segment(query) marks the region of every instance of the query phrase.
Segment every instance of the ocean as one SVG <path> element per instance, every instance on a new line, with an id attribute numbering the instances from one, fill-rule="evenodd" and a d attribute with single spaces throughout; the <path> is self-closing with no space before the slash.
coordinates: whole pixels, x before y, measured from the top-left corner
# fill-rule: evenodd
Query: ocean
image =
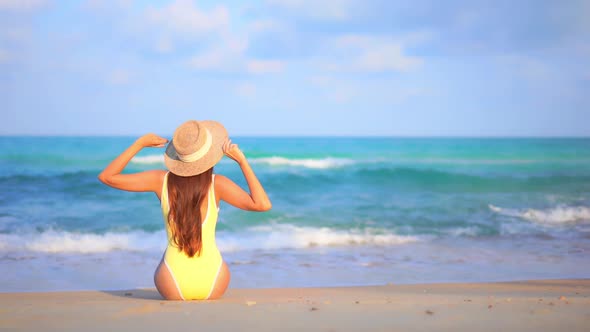
<path id="1" fill-rule="evenodd" d="M 466 282 L 590 277 L 590 138 L 468 138 L 238 137 L 232 139 L 241 146 L 273 203 L 273 210 L 262 213 L 241 211 L 222 202 L 217 229 L 217 244 L 232 273 L 231 287 L 301 287 L 423 283 L 428 282 Z M 153 193 L 127 193 L 107 187 L 97 180 L 97 174 L 135 139 L 130 137 L 0 137 L 0 291 L 108 290 L 153 287 L 153 273 L 166 247 L 164 225 L 158 201 Z M 163 167 L 163 149 L 144 149 L 126 168 L 127 173 Z M 247 188 L 237 163 L 225 158 L 216 166 L 215 170 Z"/>

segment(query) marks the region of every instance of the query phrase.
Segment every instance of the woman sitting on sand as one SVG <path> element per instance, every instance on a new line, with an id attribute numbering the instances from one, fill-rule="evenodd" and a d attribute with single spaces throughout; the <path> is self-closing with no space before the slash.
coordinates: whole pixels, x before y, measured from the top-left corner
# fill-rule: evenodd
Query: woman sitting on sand
<path id="1" fill-rule="evenodd" d="M 141 192 L 154 192 L 160 200 L 168 239 L 168 246 L 154 275 L 154 281 L 157 289 L 164 298 L 171 300 L 214 299 L 222 296 L 227 288 L 230 278 L 228 266 L 223 261 L 215 241 L 215 230 L 218 214 L 219 201 L 222 200 L 238 208 L 251 211 L 268 211 L 271 207 L 271 202 L 244 155 L 237 145 L 231 143 L 226 130 L 220 123 L 212 121 L 192 121 L 186 122 L 176 129 L 164 155 L 165 163 L 169 171 L 161 170 L 153 170 L 130 174 L 120 174 L 131 159 L 144 147 L 164 147 L 167 140 L 154 134 L 148 134 L 141 137 L 115 159 L 100 173 L 99 178 L 103 183 L 121 190 Z M 225 155 L 239 163 L 250 190 L 250 195 L 225 176 L 213 174 L 213 166 Z"/>

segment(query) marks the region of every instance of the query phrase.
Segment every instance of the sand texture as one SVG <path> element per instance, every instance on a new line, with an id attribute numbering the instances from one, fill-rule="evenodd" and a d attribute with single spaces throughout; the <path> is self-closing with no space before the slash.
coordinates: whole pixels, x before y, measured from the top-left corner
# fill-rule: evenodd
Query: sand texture
<path id="1" fill-rule="evenodd" d="M 590 279 L 577 280 L 552 280 L 494 283 L 456 284 L 393 285 L 361 287 L 259 289 L 230 289 L 221 300 L 194 302 L 164 301 L 154 289 L 143 289 L 120 291 L 88 291 L 33 293 L 0 293 L 0 330 L 60 331 L 66 329 L 89 331 L 277 331 L 282 330 L 305 331 L 485 331 L 590 331 Z"/>

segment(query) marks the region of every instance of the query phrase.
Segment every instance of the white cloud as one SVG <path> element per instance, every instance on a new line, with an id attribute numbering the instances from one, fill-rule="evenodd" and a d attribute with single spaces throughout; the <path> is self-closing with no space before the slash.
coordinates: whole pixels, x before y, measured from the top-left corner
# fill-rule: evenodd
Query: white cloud
<path id="1" fill-rule="evenodd" d="M 246 65 L 246 68 L 248 72 L 256 74 L 273 73 L 277 73 L 282 71 L 285 67 L 285 63 L 281 61 L 275 60 L 249 60 Z"/>
<path id="2" fill-rule="evenodd" d="M 227 72 L 242 70 L 246 65 L 245 52 L 248 47 L 248 38 L 249 28 L 236 34 L 231 31 L 230 14 L 227 8 L 221 5 L 208 9 L 199 8 L 193 0 L 176 0 L 170 4 L 157 8 L 153 6 L 148 7 L 144 14 L 144 20 L 150 28 L 150 32 L 154 39 L 154 49 L 160 53 L 171 53 L 178 49 L 199 49 L 186 61 L 192 69 Z M 256 29 L 263 29 L 271 23 L 259 22 Z"/>
<path id="3" fill-rule="evenodd" d="M 325 1 L 309 0 L 267 0 L 268 4 L 283 8 L 301 15 L 313 18 L 335 20 L 346 20 L 354 14 L 354 1 L 350 0 L 329 0 Z"/>
<path id="4" fill-rule="evenodd" d="M 281 28 L 282 23 L 273 19 L 246 20 L 233 22 L 227 7 L 222 5 L 211 7 L 205 7 L 195 0 L 174 0 L 164 4 L 149 5 L 136 16 L 132 15 L 122 16 L 128 18 L 130 22 L 123 27 L 131 30 L 132 35 L 141 34 L 138 39 L 144 38 L 153 51 L 164 54 L 172 55 L 176 53 L 184 58 L 184 64 L 193 69 L 201 71 L 222 72 L 235 72 L 255 74 L 277 73 L 283 71 L 286 65 L 279 59 L 261 59 L 248 55 L 250 37 L 270 30 L 275 31 Z M 109 8 L 106 0 L 86 0 L 86 9 L 101 11 Z M 123 9 L 132 0 L 112 0 L 118 3 L 119 8 Z"/>
<path id="5" fill-rule="evenodd" d="M 189 66 L 194 69 L 201 70 L 228 72 L 247 72 L 253 74 L 264 74 L 281 72 L 285 67 L 285 62 L 277 60 L 270 60 L 248 59 L 245 53 L 249 44 L 247 38 L 243 38 L 225 37 L 228 39 L 221 39 L 219 43 L 214 45 L 209 49 L 194 56 L 188 61 Z"/>
<path id="6" fill-rule="evenodd" d="M 405 54 L 402 39 L 394 40 L 388 38 L 380 37 L 357 35 L 348 35 L 339 37 L 330 42 L 330 60 L 320 59 L 320 66 L 324 69 L 330 71 L 349 71 L 380 72 L 391 71 L 400 72 L 411 71 L 421 66 L 423 62 L 421 58 L 413 56 L 409 56 Z"/>
<path id="7" fill-rule="evenodd" d="M 24 11 L 30 11 L 38 9 L 46 5 L 48 1 L 46 0 L 0 0 L 0 10 Z"/>
<path id="8" fill-rule="evenodd" d="M 364 81 L 360 81 L 351 77 L 347 77 L 324 75 L 316 75 L 308 77 L 309 83 L 316 88 L 318 94 L 322 96 L 327 100 L 331 101 L 337 104 L 346 104 L 354 101 L 369 100 L 378 100 L 383 103 L 395 105 L 399 104 L 416 97 L 429 96 L 435 95 L 434 91 L 424 87 L 420 87 L 390 79 L 379 79 Z"/>
<path id="9" fill-rule="evenodd" d="M 285 63 L 274 59 L 264 60 L 249 57 L 247 53 L 250 37 L 256 34 L 278 29 L 282 24 L 272 19 L 264 19 L 242 22 L 232 22 L 229 11 L 226 7 L 221 5 L 211 8 L 205 9 L 197 5 L 196 1 L 190 0 L 177 0 L 161 7 L 149 6 L 143 13 L 141 26 L 146 33 L 154 50 L 160 53 L 169 54 L 177 51 L 188 51 L 193 53 L 184 62 L 194 70 L 225 72 L 245 72 L 253 74 L 275 73 L 283 70 Z"/>
<path id="10" fill-rule="evenodd" d="M 422 60 L 416 57 L 412 57 L 404 55 L 401 45 L 393 43 L 394 44 L 385 44 L 377 46 L 372 46 L 361 51 L 356 60 L 356 66 L 363 70 L 372 71 L 407 71 L 415 68 L 422 64 Z"/>
<path id="11" fill-rule="evenodd" d="M 93 10 L 101 10 L 117 8 L 120 9 L 126 9 L 130 8 L 133 4 L 133 0 L 87 0 L 84 5 L 85 8 Z"/>
<path id="12" fill-rule="evenodd" d="M 189 60 L 189 65 L 193 68 L 201 70 L 235 71 L 243 67 L 244 59 L 244 53 L 248 46 L 248 39 L 235 39 L 227 38 L 227 39 L 214 46 L 208 50 L 200 53 L 196 55 Z"/>
<path id="13" fill-rule="evenodd" d="M 219 69 L 223 69 L 224 65 L 227 65 L 229 60 L 231 57 L 226 54 L 221 50 L 215 49 L 197 55 L 193 57 L 189 60 L 189 64 L 192 68 L 196 69 L 205 70 Z"/>
<path id="14" fill-rule="evenodd" d="M 223 47 L 217 47 L 203 53 L 198 54 L 189 60 L 189 66 L 198 70 L 205 70 L 227 72 L 240 72 L 245 71 L 251 74 L 265 74 L 282 72 L 285 66 L 284 62 L 276 60 L 267 60 L 247 59 L 244 53 L 248 43 L 238 44 L 231 47 L 221 46 Z"/>
<path id="15" fill-rule="evenodd" d="M 228 27 L 229 23 L 229 12 L 225 6 L 218 6 L 208 11 L 197 8 L 191 0 L 177 0 L 169 5 L 161 8 L 156 8 L 152 6 L 148 7 L 145 14 L 148 22 L 159 27 L 174 33 L 199 35 Z"/>

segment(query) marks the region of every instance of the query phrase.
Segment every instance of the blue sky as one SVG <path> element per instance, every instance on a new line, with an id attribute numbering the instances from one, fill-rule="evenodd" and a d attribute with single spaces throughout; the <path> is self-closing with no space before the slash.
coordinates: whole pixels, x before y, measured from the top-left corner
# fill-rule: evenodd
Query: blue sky
<path id="1" fill-rule="evenodd" d="M 103 1 L 0 0 L 0 134 L 79 135 L 134 135 L 151 132 L 169 136 L 177 125 L 188 119 L 215 119 L 225 124 L 231 135 L 358 135 L 425 136 L 590 136 L 590 1 L 535 1 L 420 0 L 406 1 L 380 0 L 154 1 L 113 0 Z"/>

